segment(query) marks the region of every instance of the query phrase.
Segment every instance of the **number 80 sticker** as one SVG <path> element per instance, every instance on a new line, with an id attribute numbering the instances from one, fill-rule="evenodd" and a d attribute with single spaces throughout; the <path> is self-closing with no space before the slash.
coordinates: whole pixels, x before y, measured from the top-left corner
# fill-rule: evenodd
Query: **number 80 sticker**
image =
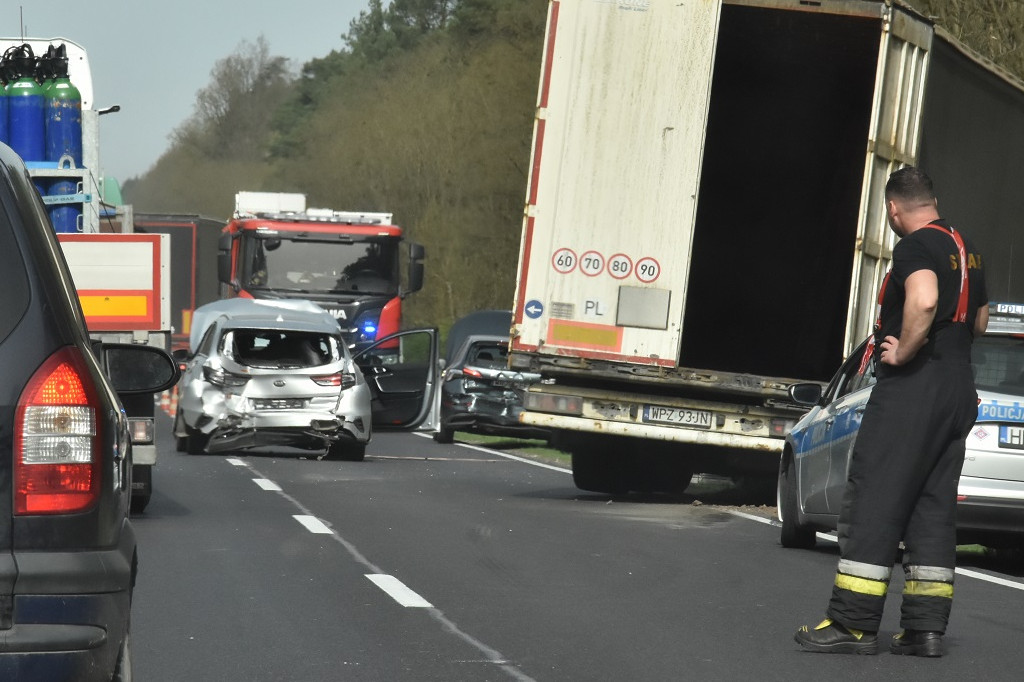
<path id="1" fill-rule="evenodd" d="M 655 259 L 651 257 L 646 257 L 637 262 L 635 269 L 636 276 L 641 282 L 648 283 L 654 282 L 661 275 L 661 270 L 659 262 Z"/>

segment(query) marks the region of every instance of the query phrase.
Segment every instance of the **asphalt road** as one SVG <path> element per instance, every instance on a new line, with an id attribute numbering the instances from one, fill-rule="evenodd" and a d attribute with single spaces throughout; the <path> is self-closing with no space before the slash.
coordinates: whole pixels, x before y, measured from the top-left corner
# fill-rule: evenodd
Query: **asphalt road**
<path id="1" fill-rule="evenodd" d="M 913 680 L 1018 679 L 1024 663 L 1024 581 L 1021 566 L 963 558 L 945 658 L 930 660 L 883 655 L 863 657 L 816 655 L 799 651 L 792 639 L 796 627 L 821 620 L 838 558 L 834 543 L 822 541 L 815 551 L 783 550 L 776 529 L 765 517 L 684 498 L 611 498 L 577 491 L 568 473 L 462 445 L 442 446 L 425 437 L 403 434 L 376 434 L 364 462 L 333 462 L 278 455 L 190 456 L 173 451 L 169 420 L 162 419 L 154 496 L 146 513 L 134 519 L 140 546 L 140 572 L 133 611 L 135 675 L 145 682 L 302 680 L 444 681 L 535 680 Z M 897 630 L 898 605 L 891 596 L 882 632 L 884 639 Z M 897 597 L 903 582 L 895 578 L 891 590 Z"/>

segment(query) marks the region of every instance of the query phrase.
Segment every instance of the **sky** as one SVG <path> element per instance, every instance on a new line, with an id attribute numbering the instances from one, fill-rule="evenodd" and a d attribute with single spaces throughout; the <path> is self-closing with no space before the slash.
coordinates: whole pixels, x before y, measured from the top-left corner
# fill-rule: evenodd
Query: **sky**
<path id="1" fill-rule="evenodd" d="M 98 109 L 120 104 L 120 112 L 100 116 L 100 162 L 102 175 L 115 177 L 121 184 L 148 171 L 169 146 L 169 134 L 192 114 L 196 93 L 210 83 L 210 74 L 216 62 L 234 53 L 243 41 L 254 42 L 261 35 L 267 40 L 271 55 L 286 57 L 296 72 L 303 63 L 343 47 L 342 35 L 347 34 L 351 20 L 368 7 L 368 0 L 287 0 L 278 3 L 265 0 L 67 0 L 4 0 L 0 5 L 0 38 L 21 37 L 23 20 L 25 38 L 66 38 L 86 48 L 91 66 L 95 104 Z"/>

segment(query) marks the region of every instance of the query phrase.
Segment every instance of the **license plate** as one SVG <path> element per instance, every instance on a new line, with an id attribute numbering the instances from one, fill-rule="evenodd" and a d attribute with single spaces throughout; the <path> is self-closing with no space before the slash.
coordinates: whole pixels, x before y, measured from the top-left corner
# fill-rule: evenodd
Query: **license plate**
<path id="1" fill-rule="evenodd" d="M 267 410 L 284 409 L 302 409 L 305 405 L 305 400 L 300 398 L 295 398 L 291 399 L 253 399 L 253 405 L 255 409 Z"/>
<path id="2" fill-rule="evenodd" d="M 1020 449 L 1024 449 L 1024 427 L 1016 426 L 999 426 L 999 446 L 1003 448 Z"/>
<path id="3" fill-rule="evenodd" d="M 706 429 L 711 428 L 712 420 L 712 413 L 707 411 L 651 405 L 645 405 L 643 411 L 643 421 L 647 422 L 671 424 Z"/>

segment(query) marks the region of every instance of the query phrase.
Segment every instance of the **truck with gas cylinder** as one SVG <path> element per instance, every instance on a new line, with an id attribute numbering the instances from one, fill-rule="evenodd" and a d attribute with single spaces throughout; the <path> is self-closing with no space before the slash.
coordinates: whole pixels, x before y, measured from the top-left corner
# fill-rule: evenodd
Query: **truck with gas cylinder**
<path id="1" fill-rule="evenodd" d="M 417 243 L 403 241 L 403 230 L 392 223 L 392 213 L 338 211 L 306 207 L 306 195 L 290 193 L 238 192 L 234 216 L 223 230 L 218 251 L 218 273 L 226 298 L 238 296 L 262 299 L 301 299 L 313 301 L 340 321 L 344 339 L 353 353 L 400 329 L 403 298 L 422 288 L 424 248 Z M 402 261 L 407 271 L 402 283 Z"/>
<path id="2" fill-rule="evenodd" d="M 168 293 L 170 254 L 167 236 L 133 234 L 131 206 L 109 207 L 101 201 L 99 116 L 119 110 L 118 106 L 96 109 L 89 61 L 85 47 L 65 38 L 42 39 L 0 38 L 4 72 L 8 85 L 3 103 L 7 110 L 6 126 L 0 129 L 4 140 L 21 156 L 44 203 L 71 272 L 91 338 L 97 341 L 155 346 L 170 351 L 171 324 Z M 131 509 L 136 513 L 144 510 L 152 494 L 152 468 L 156 462 L 154 403 L 152 394 L 123 395 L 122 401 L 131 425 L 133 452 Z"/>
<path id="3" fill-rule="evenodd" d="M 878 288 L 890 262 L 895 237 L 887 225 L 883 189 L 889 173 L 906 164 L 920 165 L 934 179 L 943 217 L 962 228 L 984 255 L 991 300 L 1024 300 L 1019 261 L 1024 194 L 1014 188 L 1024 173 L 1024 94 L 1020 81 L 977 55 L 901 0 L 712 0 L 680 3 L 675 0 L 551 0 L 542 62 L 510 345 L 510 367 L 542 375 L 526 394 L 522 423 L 555 430 L 555 441 L 571 452 L 575 485 L 592 491 L 683 491 L 695 471 L 775 480 L 787 430 L 804 411 L 788 393 L 796 382 L 824 382 L 871 330 Z"/>

